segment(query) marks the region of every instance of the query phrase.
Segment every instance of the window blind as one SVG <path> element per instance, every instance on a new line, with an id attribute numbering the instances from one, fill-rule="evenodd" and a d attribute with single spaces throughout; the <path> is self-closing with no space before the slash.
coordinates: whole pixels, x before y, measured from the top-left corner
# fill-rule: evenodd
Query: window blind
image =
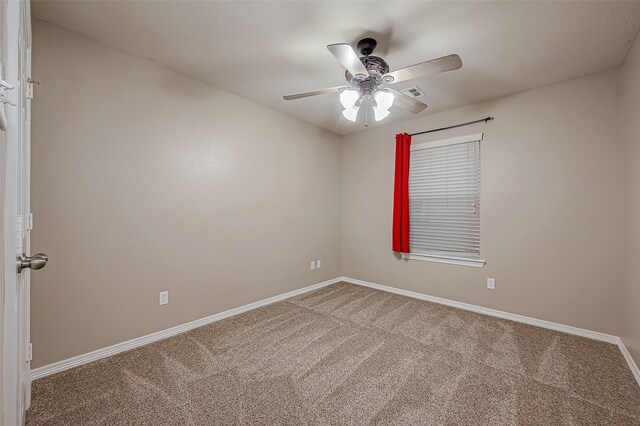
<path id="1" fill-rule="evenodd" d="M 409 175 L 410 253 L 469 259 L 479 259 L 480 229 L 479 217 L 480 199 L 480 140 L 418 149 L 411 151 Z"/>

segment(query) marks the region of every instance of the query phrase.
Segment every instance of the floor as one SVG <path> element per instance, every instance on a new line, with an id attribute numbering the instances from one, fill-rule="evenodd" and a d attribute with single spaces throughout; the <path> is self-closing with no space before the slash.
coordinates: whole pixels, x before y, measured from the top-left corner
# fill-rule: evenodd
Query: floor
<path id="1" fill-rule="evenodd" d="M 28 415 L 27 425 L 161 425 L 314 424 L 323 425 L 370 424 L 393 425 L 428 424 L 541 424 L 640 425 L 640 390 L 617 346 L 345 283 L 339 283 L 264 307 L 137 349 L 33 382 L 33 403 Z"/>

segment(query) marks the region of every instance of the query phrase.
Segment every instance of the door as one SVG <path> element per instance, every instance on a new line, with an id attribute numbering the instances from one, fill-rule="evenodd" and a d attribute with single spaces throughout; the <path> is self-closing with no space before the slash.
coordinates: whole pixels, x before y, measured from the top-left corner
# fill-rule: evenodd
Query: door
<path id="1" fill-rule="evenodd" d="M 4 134 L 4 155 L 5 159 L 3 208 L 4 270 L 4 366 L 3 364 L 5 425 L 22 424 L 31 399 L 31 386 L 30 369 L 31 353 L 29 319 L 30 270 L 43 268 L 48 258 L 41 254 L 30 256 L 30 231 L 33 223 L 30 211 L 30 123 L 32 88 L 30 76 L 31 70 L 31 45 L 30 8 L 28 0 L 1 0 L 4 13 L 2 25 L 6 28 L 2 42 L 2 88 L 0 94 L 5 98 L 0 104 L 6 118 L 6 130 Z"/>

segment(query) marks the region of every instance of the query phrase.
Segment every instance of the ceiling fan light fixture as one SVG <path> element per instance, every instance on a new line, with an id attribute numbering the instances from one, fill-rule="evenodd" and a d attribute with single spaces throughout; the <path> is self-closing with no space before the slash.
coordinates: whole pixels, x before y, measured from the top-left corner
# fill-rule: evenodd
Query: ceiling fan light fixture
<path id="1" fill-rule="evenodd" d="M 434 74 L 456 70 L 462 67 L 462 60 L 456 53 L 422 62 L 392 71 L 385 60 L 372 54 L 377 44 L 376 40 L 371 38 L 363 38 L 357 45 L 360 55 L 347 43 L 335 43 L 326 46 L 329 51 L 345 69 L 344 75 L 347 85 L 333 87 L 283 96 L 286 101 L 331 93 L 339 93 L 339 99 L 344 109 L 342 113 L 345 118 L 352 122 L 356 122 L 360 106 L 364 105 L 367 119 L 364 120 L 365 128 L 368 124 L 368 112 L 372 106 L 377 121 L 381 121 L 390 114 L 390 108 L 394 103 L 399 108 L 417 114 L 425 110 L 428 105 L 411 96 L 384 85 L 398 83 Z"/>
<path id="2" fill-rule="evenodd" d="M 379 90 L 374 94 L 374 98 L 376 102 L 378 108 L 388 111 L 392 105 L 394 101 L 394 95 L 388 91 Z"/>
<path id="3" fill-rule="evenodd" d="M 356 90 L 347 89 L 342 91 L 340 95 L 340 101 L 344 108 L 347 109 L 353 108 L 360 97 L 360 93 Z"/>
<path id="4" fill-rule="evenodd" d="M 358 110 L 359 112 L 359 107 L 353 106 L 352 107 L 344 109 L 342 112 L 343 116 L 348 120 L 352 122 L 355 122 L 357 118 Z"/>
<path id="5" fill-rule="evenodd" d="M 390 113 L 388 109 L 384 109 L 379 106 L 374 106 L 373 108 L 374 116 L 376 121 L 380 121 L 387 117 Z"/>

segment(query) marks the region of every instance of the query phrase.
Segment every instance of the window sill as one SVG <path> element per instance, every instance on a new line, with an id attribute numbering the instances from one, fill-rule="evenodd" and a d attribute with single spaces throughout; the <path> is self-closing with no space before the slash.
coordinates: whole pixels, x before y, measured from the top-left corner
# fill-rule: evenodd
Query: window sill
<path id="1" fill-rule="evenodd" d="M 474 267 L 481 268 L 486 264 L 486 260 L 476 259 L 471 259 L 451 257 L 433 255 L 412 253 L 402 253 L 402 258 L 406 260 L 416 260 L 433 262 L 457 265 L 462 266 Z"/>

